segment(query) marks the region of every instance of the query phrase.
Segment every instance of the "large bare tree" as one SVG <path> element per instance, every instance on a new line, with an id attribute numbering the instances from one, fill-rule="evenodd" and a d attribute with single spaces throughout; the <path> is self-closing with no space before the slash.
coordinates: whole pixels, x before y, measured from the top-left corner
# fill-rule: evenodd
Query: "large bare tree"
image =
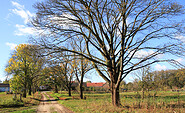
<path id="1" fill-rule="evenodd" d="M 180 5 L 172 0 L 45 0 L 47 1 L 36 3 L 35 6 L 37 12 L 32 22 L 35 27 L 45 32 L 38 42 L 43 47 L 51 50 L 55 52 L 67 51 L 82 56 L 91 61 L 94 67 L 101 77 L 109 83 L 112 94 L 112 104 L 116 106 L 120 105 L 119 87 L 121 82 L 127 75 L 133 71 L 152 64 L 165 61 L 170 62 L 174 62 L 172 58 L 166 59 L 157 56 L 164 54 L 170 54 L 179 56 L 184 54 L 182 38 L 184 27 L 180 17 L 183 13 L 183 6 Z M 70 45 L 71 40 L 74 40 L 79 37 L 82 38 L 87 50 L 85 52 L 79 51 L 75 51 Z M 101 70 L 105 68 L 108 74 Z"/>

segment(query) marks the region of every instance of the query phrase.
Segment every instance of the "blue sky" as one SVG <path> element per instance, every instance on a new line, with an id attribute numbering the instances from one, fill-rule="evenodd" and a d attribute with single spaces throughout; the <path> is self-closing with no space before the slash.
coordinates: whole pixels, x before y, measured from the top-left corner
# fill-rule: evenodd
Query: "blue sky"
<path id="1" fill-rule="evenodd" d="M 28 39 L 27 37 L 33 33 L 33 32 L 30 28 L 26 26 L 28 23 L 28 18 L 33 15 L 34 15 L 34 9 L 32 6 L 37 0 L 13 0 L 15 1 L 9 0 L 1 0 L 0 9 L 0 30 L 1 37 L 0 35 L 0 54 L 1 52 L 0 61 L 0 80 L 4 80 L 5 78 L 5 74 L 4 70 L 7 63 L 10 57 L 10 55 L 16 45 L 23 43 L 26 43 Z"/>
<path id="2" fill-rule="evenodd" d="M 4 70 L 7 63 L 10 57 L 10 55 L 16 45 L 24 43 L 27 43 L 28 39 L 27 37 L 30 35 L 34 34 L 36 31 L 35 31 L 30 27 L 27 26 L 27 25 L 29 21 L 29 17 L 33 16 L 35 12 L 34 8 L 32 6 L 34 3 L 42 0 L 1 0 L 0 9 L 0 53 L 0 80 L 2 81 L 6 79 Z M 160 63 L 162 64 L 157 64 L 153 65 L 153 69 L 158 70 L 167 69 L 171 69 L 174 68 L 169 65 L 164 63 Z M 103 81 L 103 79 L 97 75 L 93 73 L 94 77 L 88 77 L 94 81 L 98 82 Z M 174 58 L 177 60 L 182 63 L 185 63 L 185 60 L 182 58 Z M 129 75 L 126 79 L 127 81 L 131 81 L 134 77 L 131 75 Z M 184 0 L 175 0 L 181 4 L 185 4 Z M 147 54 L 146 51 L 144 51 L 139 54 Z"/>

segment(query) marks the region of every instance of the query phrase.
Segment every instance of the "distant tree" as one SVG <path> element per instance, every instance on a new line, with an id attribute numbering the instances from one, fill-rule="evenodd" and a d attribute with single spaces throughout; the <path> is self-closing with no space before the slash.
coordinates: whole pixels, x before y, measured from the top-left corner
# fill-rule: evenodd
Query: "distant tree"
<path id="1" fill-rule="evenodd" d="M 180 88 L 184 87 L 185 83 L 185 69 L 180 69 L 176 71 L 176 74 L 174 78 L 174 82 L 173 82 L 175 86 L 178 86 L 176 87 Z"/>
<path id="2" fill-rule="evenodd" d="M 11 81 L 6 78 L 3 82 L 5 84 L 9 84 L 9 81 Z"/>
<path id="3" fill-rule="evenodd" d="M 31 60 L 28 61 L 30 64 L 28 72 L 29 70 L 29 79 L 28 86 L 29 90 L 28 94 L 31 95 L 32 90 L 34 87 L 33 88 L 34 84 L 34 81 L 37 81 L 40 76 L 44 76 L 42 74 L 43 71 L 42 71 L 46 63 L 46 61 L 45 57 L 41 57 L 41 55 L 43 52 L 44 51 L 40 49 L 39 46 L 35 45 L 27 45 L 29 46 L 28 53 L 28 54 L 31 59 Z"/>
<path id="4" fill-rule="evenodd" d="M 146 79 L 148 75 L 149 75 L 151 71 L 151 67 L 149 66 L 145 66 L 147 67 L 144 67 L 138 70 L 134 73 L 138 80 L 138 90 L 142 90 L 142 98 L 144 98 L 145 92 L 147 88 L 149 83 L 146 82 L 153 82 L 151 81 L 147 81 L 147 79 Z"/>
<path id="5" fill-rule="evenodd" d="M 67 53 L 69 52 L 62 52 L 60 53 L 54 53 L 49 55 L 48 60 L 48 64 L 49 64 L 47 68 L 49 69 L 49 73 L 51 73 L 49 77 L 51 79 L 52 76 L 53 80 L 51 80 L 55 83 L 52 83 L 56 86 L 55 87 L 58 85 L 63 85 L 68 91 L 69 96 L 71 96 L 71 90 L 72 80 L 75 75 L 74 74 L 74 68 L 70 65 L 72 61 L 73 58 L 70 56 L 74 56 Z"/>
<path id="6" fill-rule="evenodd" d="M 167 70 L 163 72 L 167 73 L 164 75 L 166 76 L 163 83 L 165 83 L 165 85 L 170 87 L 172 89 L 175 85 L 175 87 L 182 88 L 184 86 L 185 82 L 184 83 L 185 79 L 185 69 L 179 69 L 177 70 Z"/>
<path id="7" fill-rule="evenodd" d="M 50 36 L 43 35 L 37 42 L 43 47 L 57 53 L 58 52 L 67 51 L 81 56 L 91 61 L 94 67 L 101 77 L 110 84 L 110 88 L 112 93 L 112 104 L 116 106 L 120 106 L 120 100 L 119 89 L 121 81 L 129 74 L 134 71 L 157 62 L 167 62 L 174 63 L 174 60 L 170 58 L 168 59 L 156 58 L 156 56 L 166 53 L 179 56 L 184 55 L 184 43 L 178 35 L 183 35 L 184 31 L 184 22 L 180 22 L 184 10 L 182 5 L 178 4 L 172 0 L 48 0 L 39 2 L 33 6 L 37 9 L 36 15 L 32 22 L 33 25 L 40 30 L 46 31 Z M 70 46 L 70 42 L 78 38 L 78 37 L 83 38 L 87 51 L 83 52 L 74 50 Z M 104 74 L 103 67 L 109 74 Z"/>
<path id="8" fill-rule="evenodd" d="M 126 82 L 124 81 L 123 80 L 120 84 L 120 88 L 125 89 L 126 89 Z"/>
<path id="9" fill-rule="evenodd" d="M 165 90 L 170 88 L 172 89 L 174 87 L 182 88 L 184 86 L 185 76 L 185 69 L 180 69 L 176 70 L 164 70 L 151 72 L 152 76 L 153 76 L 152 78 L 157 89 L 160 90 Z"/>
<path id="10" fill-rule="evenodd" d="M 134 83 L 130 82 L 126 84 L 126 88 L 131 91 L 133 91 L 133 84 Z"/>
<path id="11" fill-rule="evenodd" d="M 21 94 L 22 89 L 24 81 L 23 82 L 22 78 L 19 78 L 22 76 L 15 75 L 10 79 L 10 83 L 9 81 L 11 89 L 15 95 L 14 99 L 15 98 L 16 100 L 17 96 L 16 97 L 17 93 L 20 93 Z M 21 96 L 20 95 L 20 97 L 21 97 Z"/>

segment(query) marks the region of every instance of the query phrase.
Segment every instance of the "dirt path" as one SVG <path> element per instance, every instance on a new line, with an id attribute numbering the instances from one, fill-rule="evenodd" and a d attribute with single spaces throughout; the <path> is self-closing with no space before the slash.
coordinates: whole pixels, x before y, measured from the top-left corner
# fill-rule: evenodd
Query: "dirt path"
<path id="1" fill-rule="evenodd" d="M 41 101 L 37 109 L 37 113 L 74 113 L 63 106 L 57 103 L 57 101 L 53 98 L 51 97 L 47 94 L 45 93 L 47 92 L 43 92 L 41 93 L 42 95 Z M 45 95 L 47 95 L 50 99 L 48 100 Z"/>

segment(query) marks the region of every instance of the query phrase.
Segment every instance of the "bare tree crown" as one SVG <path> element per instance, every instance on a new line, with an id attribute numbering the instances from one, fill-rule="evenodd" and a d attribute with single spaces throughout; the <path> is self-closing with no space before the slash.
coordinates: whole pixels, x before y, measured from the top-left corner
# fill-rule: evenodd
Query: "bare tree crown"
<path id="1" fill-rule="evenodd" d="M 184 55 L 184 44 L 177 35 L 183 35 L 184 31 L 184 25 L 178 17 L 184 13 L 183 6 L 170 0 L 46 0 L 48 1 L 35 4 L 37 11 L 36 17 L 33 20 L 33 25 L 39 29 L 43 29 L 50 34 L 48 37 L 41 38 L 40 44 L 46 48 L 57 52 L 62 51 L 68 51 L 82 56 L 91 61 L 98 72 L 107 81 L 120 81 L 126 77 L 131 71 L 139 69 L 143 67 L 157 62 L 166 61 L 174 61 L 170 59 L 159 59 L 158 55 L 168 53 L 179 56 Z M 69 42 L 78 38 L 81 38 L 87 50 L 84 52 L 76 51 L 71 47 L 69 46 Z M 101 71 L 102 67 L 105 67 L 109 73 L 108 77 Z"/>

